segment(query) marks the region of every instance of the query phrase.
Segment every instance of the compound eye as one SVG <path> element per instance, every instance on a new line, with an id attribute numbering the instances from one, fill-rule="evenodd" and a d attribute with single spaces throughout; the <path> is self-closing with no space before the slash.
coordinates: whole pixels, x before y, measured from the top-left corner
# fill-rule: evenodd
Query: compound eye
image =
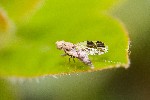
<path id="1" fill-rule="evenodd" d="M 69 51 L 69 49 L 66 49 L 66 51 Z"/>

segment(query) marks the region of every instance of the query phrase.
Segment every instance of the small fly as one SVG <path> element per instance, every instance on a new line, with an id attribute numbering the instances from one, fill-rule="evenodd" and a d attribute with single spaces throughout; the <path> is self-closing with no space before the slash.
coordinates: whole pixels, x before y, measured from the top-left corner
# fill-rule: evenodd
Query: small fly
<path id="1" fill-rule="evenodd" d="M 100 55 L 105 53 L 108 52 L 108 46 L 104 46 L 106 45 L 102 42 L 100 41 L 88 41 L 80 42 L 76 44 L 74 44 L 70 42 L 66 42 L 62 40 L 63 41 L 58 41 L 57 40 L 56 45 L 59 50 L 62 50 L 66 53 L 62 55 L 65 56 L 67 55 L 71 57 L 72 58 L 76 58 L 83 62 L 85 64 L 89 66 L 90 66 L 91 69 L 95 68 L 94 67 L 94 66 L 88 56 L 89 55 Z M 70 62 L 70 57 L 69 60 Z"/>

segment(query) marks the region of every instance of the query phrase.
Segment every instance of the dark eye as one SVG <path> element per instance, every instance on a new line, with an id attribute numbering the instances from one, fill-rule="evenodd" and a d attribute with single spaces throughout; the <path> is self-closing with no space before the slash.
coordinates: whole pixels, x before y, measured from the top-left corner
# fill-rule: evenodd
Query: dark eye
<path id="1" fill-rule="evenodd" d="M 69 49 L 66 49 L 66 51 L 69 51 Z"/>

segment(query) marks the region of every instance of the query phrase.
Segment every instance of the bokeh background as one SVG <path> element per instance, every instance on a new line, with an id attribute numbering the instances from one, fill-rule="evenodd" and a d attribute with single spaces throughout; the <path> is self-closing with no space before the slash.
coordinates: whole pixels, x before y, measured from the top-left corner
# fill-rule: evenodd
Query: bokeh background
<path id="1" fill-rule="evenodd" d="M 149 100 L 150 96 L 150 59 L 150 51 L 149 53 L 150 45 L 150 33 L 150 0 L 129 0 L 126 1 L 118 7 L 112 9 L 112 14 L 120 19 L 125 25 L 129 33 L 131 44 L 130 50 L 131 52 L 130 58 L 131 62 L 130 67 L 127 69 L 122 68 L 105 70 L 89 73 L 81 73 L 62 76 L 51 76 L 40 78 L 35 78 L 28 80 L 22 80 L 18 81 L 14 79 L 12 81 L 8 81 L 2 78 L 0 82 L 1 86 L 0 95 L 3 97 L 2 100 L 4 99 L 33 100 L 89 100 L 101 100 L 99 99 L 106 100 Z"/>

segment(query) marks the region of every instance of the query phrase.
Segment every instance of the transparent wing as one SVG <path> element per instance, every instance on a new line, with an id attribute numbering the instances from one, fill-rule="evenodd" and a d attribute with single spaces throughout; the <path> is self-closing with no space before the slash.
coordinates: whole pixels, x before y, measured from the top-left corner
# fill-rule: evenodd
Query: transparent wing
<path id="1" fill-rule="evenodd" d="M 85 42 L 80 42 L 76 44 L 74 45 L 76 45 L 76 49 L 79 50 L 85 50 L 83 51 L 87 52 L 88 55 L 100 55 L 105 53 L 108 52 L 108 46 L 104 46 L 106 45 L 102 42 L 100 41 L 83 41 Z"/>

